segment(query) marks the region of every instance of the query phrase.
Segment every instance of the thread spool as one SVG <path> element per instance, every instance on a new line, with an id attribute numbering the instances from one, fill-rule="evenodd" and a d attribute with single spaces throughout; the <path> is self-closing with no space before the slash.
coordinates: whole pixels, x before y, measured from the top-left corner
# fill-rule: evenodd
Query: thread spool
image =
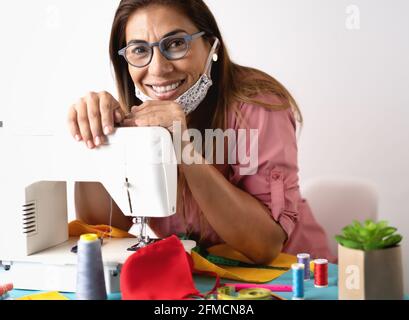
<path id="1" fill-rule="evenodd" d="M 77 275 L 76 294 L 77 300 L 106 300 L 107 298 L 101 249 L 101 243 L 96 234 L 86 234 L 81 236 L 78 242 L 78 250 L 77 257 L 78 261 L 77 268 Z"/>
<path id="2" fill-rule="evenodd" d="M 0 285 L 0 296 L 2 296 L 13 290 L 13 284 L 7 284 L 3 285 Z"/>
<path id="3" fill-rule="evenodd" d="M 306 281 L 310 279 L 310 254 L 305 253 L 301 253 L 297 255 L 297 262 L 304 265 L 304 281 Z"/>
<path id="4" fill-rule="evenodd" d="M 0 300 L 12 300 L 9 294 L 13 289 L 13 284 L 6 284 L 4 285 L 0 285 Z"/>
<path id="5" fill-rule="evenodd" d="M 323 288 L 328 287 L 328 260 L 326 259 L 317 259 L 315 260 L 314 261 L 314 283 L 315 287 L 319 288 Z"/>
<path id="6" fill-rule="evenodd" d="M 297 264 L 292 264 L 292 268 L 293 288 L 293 296 L 292 300 L 304 300 L 304 264 L 296 263 Z"/>
<path id="7" fill-rule="evenodd" d="M 243 289 L 236 292 L 235 288 L 230 286 L 225 286 L 218 289 L 217 300 L 272 300 L 273 298 L 270 290 L 261 288 L 253 288 Z"/>

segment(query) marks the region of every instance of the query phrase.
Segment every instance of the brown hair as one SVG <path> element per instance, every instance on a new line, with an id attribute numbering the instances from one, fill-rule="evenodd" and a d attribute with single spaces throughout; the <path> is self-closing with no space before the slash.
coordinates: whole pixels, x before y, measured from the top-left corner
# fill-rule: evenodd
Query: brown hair
<path id="1" fill-rule="evenodd" d="M 294 112 L 299 122 L 302 123 L 302 116 L 295 100 L 285 87 L 271 76 L 258 70 L 238 65 L 231 61 L 221 33 L 213 15 L 203 0 L 122 0 L 116 12 L 112 28 L 110 43 L 110 56 L 114 69 L 121 107 L 128 113 L 130 107 L 141 104 L 140 100 L 135 96 L 135 86 L 129 73 L 127 61 L 117 54 L 119 50 L 126 46 L 126 39 L 125 30 L 129 18 L 138 9 L 154 4 L 172 6 L 180 10 L 191 20 L 198 30 L 206 32 L 206 39 L 211 42 L 216 36 L 220 41 L 220 46 L 218 52 L 219 60 L 212 68 L 212 79 L 214 83 L 202 104 L 195 112 L 189 115 L 187 119 L 188 127 L 197 129 L 203 134 L 206 129 L 227 129 L 227 112 L 232 110 L 242 121 L 238 106 L 235 102 L 255 104 L 269 109 L 280 110 L 291 108 Z M 257 96 L 263 93 L 270 93 L 276 95 L 284 103 L 280 105 L 270 104 L 264 101 L 257 100 Z M 186 181 L 182 178 L 179 186 L 183 191 L 186 186 Z"/>

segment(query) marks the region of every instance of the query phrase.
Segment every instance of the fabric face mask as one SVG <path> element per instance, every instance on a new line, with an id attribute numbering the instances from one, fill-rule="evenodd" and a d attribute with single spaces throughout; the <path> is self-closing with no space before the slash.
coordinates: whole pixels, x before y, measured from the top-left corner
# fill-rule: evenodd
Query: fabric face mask
<path id="1" fill-rule="evenodd" d="M 211 77 L 212 62 L 217 60 L 216 50 L 219 44 L 219 40 L 216 38 L 215 42 L 210 52 L 205 68 L 205 72 L 193 86 L 178 98 L 174 101 L 181 105 L 186 115 L 187 115 L 195 111 L 200 104 L 205 98 L 210 88 L 213 84 Z M 153 100 L 153 99 L 144 94 L 137 88 L 135 92 L 137 98 L 143 102 L 149 101 Z"/>
<path id="2" fill-rule="evenodd" d="M 128 258 L 122 267 L 120 278 L 120 287 L 123 300 L 176 300 L 187 299 L 192 296 L 199 296 L 200 292 L 196 289 L 192 274 L 193 270 L 193 261 L 192 265 L 181 241 L 175 236 L 170 237 L 140 249 Z"/>

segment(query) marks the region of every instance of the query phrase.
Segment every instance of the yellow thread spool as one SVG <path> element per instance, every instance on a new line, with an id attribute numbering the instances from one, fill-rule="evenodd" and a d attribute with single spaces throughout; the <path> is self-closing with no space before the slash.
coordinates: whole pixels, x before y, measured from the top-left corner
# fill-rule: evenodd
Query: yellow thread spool
<path id="1" fill-rule="evenodd" d="M 315 265 L 314 261 L 316 260 L 312 260 L 310 263 L 310 270 L 313 274 L 315 267 Z"/>
<path id="2" fill-rule="evenodd" d="M 78 242 L 77 265 L 77 279 L 76 288 L 77 286 L 76 294 L 77 300 L 106 300 L 107 296 L 105 283 L 103 262 L 101 250 L 101 242 L 96 234 L 83 234 Z"/>

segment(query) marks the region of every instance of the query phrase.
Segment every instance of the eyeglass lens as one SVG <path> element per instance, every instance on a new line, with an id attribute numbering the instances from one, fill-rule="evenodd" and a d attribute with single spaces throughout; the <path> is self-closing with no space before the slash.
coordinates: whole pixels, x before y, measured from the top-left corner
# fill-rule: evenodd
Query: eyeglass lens
<path id="1" fill-rule="evenodd" d="M 189 44 L 184 37 L 179 35 L 180 36 L 173 36 L 162 39 L 159 45 L 160 50 L 165 57 L 170 60 L 174 60 L 183 58 L 186 54 L 189 48 Z M 153 48 L 150 47 L 148 43 L 140 42 L 141 43 L 136 43 L 128 47 L 126 51 L 126 57 L 129 63 L 135 66 L 143 66 L 147 65 L 150 61 L 152 57 L 153 53 Z"/>

